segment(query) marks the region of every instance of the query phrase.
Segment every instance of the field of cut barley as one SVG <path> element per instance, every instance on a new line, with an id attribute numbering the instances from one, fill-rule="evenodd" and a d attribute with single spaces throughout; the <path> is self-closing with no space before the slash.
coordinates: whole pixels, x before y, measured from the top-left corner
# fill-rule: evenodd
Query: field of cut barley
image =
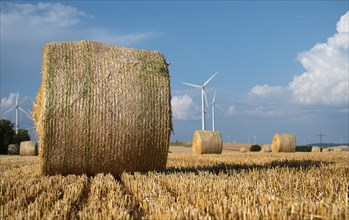
<path id="1" fill-rule="evenodd" d="M 92 177 L 84 175 L 50 176 L 40 176 L 39 171 L 39 157 L 0 156 L 0 219 L 7 219 L 190 219 L 349 219 L 349 152 L 317 153 L 242 153 L 236 152 L 217 155 L 207 155 L 195 156 L 189 153 L 170 153 L 167 164 L 167 169 L 163 172 L 133 173 L 123 173 L 120 179 L 116 179 L 109 174 L 98 174 Z"/>

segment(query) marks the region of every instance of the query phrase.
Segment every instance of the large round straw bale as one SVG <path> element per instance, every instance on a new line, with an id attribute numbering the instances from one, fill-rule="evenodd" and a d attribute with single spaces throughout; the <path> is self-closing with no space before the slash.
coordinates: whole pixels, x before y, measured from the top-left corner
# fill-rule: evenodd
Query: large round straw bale
<path id="1" fill-rule="evenodd" d="M 318 146 L 312 146 L 311 152 L 321 152 L 321 148 Z"/>
<path id="2" fill-rule="evenodd" d="M 200 130 L 196 130 L 193 137 L 192 141 L 192 145 L 193 153 L 196 154 L 221 154 L 222 152 L 223 147 L 223 143 L 221 135 L 218 131 Z"/>
<path id="3" fill-rule="evenodd" d="M 19 145 L 17 144 L 10 144 L 8 147 L 8 155 L 19 155 Z"/>
<path id="4" fill-rule="evenodd" d="M 295 152 L 296 146 L 296 139 L 294 135 L 290 134 L 281 134 L 275 133 L 272 140 L 272 152 Z"/>
<path id="5" fill-rule="evenodd" d="M 163 56 L 158 52 L 107 45 L 92 41 L 81 41 L 77 42 L 59 42 L 46 44 L 43 49 L 42 74 L 42 83 L 37 95 L 36 103 L 34 107 L 34 119 L 40 144 L 41 166 L 42 173 L 50 175 L 59 174 L 81 174 L 94 175 L 101 172 L 110 173 L 118 177 L 125 171 L 144 171 L 155 170 L 159 171 L 165 169 L 169 147 L 169 140 L 172 129 L 170 86 L 168 66 Z"/>
<path id="6" fill-rule="evenodd" d="M 271 144 L 263 144 L 261 147 L 261 151 L 259 152 L 272 152 L 272 148 Z"/>
<path id="7" fill-rule="evenodd" d="M 38 151 L 37 144 L 35 141 L 22 141 L 20 144 L 20 156 L 36 156 L 38 155 Z"/>

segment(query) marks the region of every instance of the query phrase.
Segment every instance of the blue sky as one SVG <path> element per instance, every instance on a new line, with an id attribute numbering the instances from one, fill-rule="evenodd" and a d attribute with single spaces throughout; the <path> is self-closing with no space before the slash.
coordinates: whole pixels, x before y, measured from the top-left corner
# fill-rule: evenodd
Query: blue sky
<path id="1" fill-rule="evenodd" d="M 21 107 L 30 111 L 41 81 L 41 50 L 45 43 L 53 41 L 71 41 L 90 39 L 110 44 L 161 51 L 171 63 L 170 67 L 174 130 L 173 140 L 191 140 L 194 130 L 201 128 L 200 91 L 182 84 L 184 82 L 203 84 L 214 72 L 219 74 L 207 85 L 207 97 L 210 101 L 216 89 L 216 101 L 224 110 L 216 110 L 216 129 L 220 131 L 225 141 L 247 142 L 270 143 L 273 133 L 295 133 L 298 145 L 318 142 L 320 138 L 315 135 L 324 132 L 323 142 L 348 142 L 349 113 L 348 94 L 348 15 L 348 1 L 188 1 L 130 1 L 43 1 L 1 1 L 1 59 L 1 114 L 14 105 L 15 91 L 19 90 Z M 20 128 L 33 128 L 32 122 L 24 115 L 20 115 Z M 211 128 L 211 110 L 207 109 L 207 128 Z M 14 121 L 14 111 L 0 116 Z"/>

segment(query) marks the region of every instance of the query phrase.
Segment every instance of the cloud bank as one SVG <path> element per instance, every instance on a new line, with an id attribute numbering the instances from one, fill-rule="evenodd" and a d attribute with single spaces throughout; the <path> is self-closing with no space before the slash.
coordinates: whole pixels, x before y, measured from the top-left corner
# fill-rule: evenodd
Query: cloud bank
<path id="1" fill-rule="evenodd" d="M 58 3 L 19 4 L 17 3 L 2 3 L 1 18 L 1 35 L 2 39 L 14 41 L 23 40 L 30 40 L 35 39 L 36 42 L 42 40 L 72 40 L 90 39 L 102 41 L 102 42 L 111 44 L 132 45 L 152 37 L 157 36 L 158 33 L 149 31 L 150 32 L 130 33 L 123 34 L 114 33 L 99 27 L 87 26 L 82 22 L 86 19 L 94 19 L 94 17 L 79 9 Z"/>
<path id="2" fill-rule="evenodd" d="M 344 15 L 343 15 L 337 23 L 337 32 L 333 36 L 329 37 L 326 43 L 317 43 L 314 47 L 307 51 L 300 53 L 297 58 L 299 62 L 303 65 L 305 72 L 302 74 L 294 77 L 293 81 L 290 82 L 287 87 L 263 85 L 257 85 L 250 90 L 250 95 L 260 98 L 266 98 L 272 100 L 284 100 L 296 104 L 323 104 L 327 105 L 338 104 L 344 104 L 348 103 L 349 95 L 348 93 L 349 89 L 349 69 L 348 65 L 349 55 L 349 27 L 348 23 L 349 17 L 349 11 Z"/>
<path id="3" fill-rule="evenodd" d="M 194 104 L 193 100 L 192 99 L 189 95 L 186 94 L 182 96 L 173 96 L 171 102 L 173 113 L 173 117 L 174 119 L 183 120 L 195 120 L 200 118 L 200 109 L 198 105 Z"/>

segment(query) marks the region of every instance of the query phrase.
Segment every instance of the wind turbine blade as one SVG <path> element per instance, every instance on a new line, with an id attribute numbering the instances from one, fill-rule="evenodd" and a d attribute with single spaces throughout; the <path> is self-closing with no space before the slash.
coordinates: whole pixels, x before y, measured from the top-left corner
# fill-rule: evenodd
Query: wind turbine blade
<path id="1" fill-rule="evenodd" d="M 18 101 L 19 95 L 17 90 L 16 101 L 16 106 L 18 106 Z"/>
<path id="2" fill-rule="evenodd" d="M 11 108 L 10 109 L 3 113 L 1 114 L 5 114 L 11 111 L 17 107 L 15 106 Z"/>
<path id="3" fill-rule="evenodd" d="M 203 87 L 195 84 L 192 84 L 184 82 L 181 82 L 184 84 L 197 88 L 201 89 Z"/>
<path id="4" fill-rule="evenodd" d="M 210 81 L 211 81 L 213 77 L 215 77 L 218 72 L 217 72 L 209 78 L 203 85 L 202 87 L 205 87 L 209 82 Z"/>
<path id="5" fill-rule="evenodd" d="M 221 106 L 220 106 L 217 104 L 214 105 L 220 109 L 220 110 L 224 112 L 224 111 Z"/>
<path id="6" fill-rule="evenodd" d="M 30 114 L 29 113 L 20 107 L 17 108 L 26 114 Z"/>
<path id="7" fill-rule="evenodd" d="M 31 114 L 29 113 L 20 107 L 17 108 L 26 114 L 25 115 L 29 118 L 31 119 L 33 118 L 29 115 Z"/>
<path id="8" fill-rule="evenodd" d="M 213 99 L 212 103 L 214 104 L 215 102 L 216 90 L 214 92 Z"/>

